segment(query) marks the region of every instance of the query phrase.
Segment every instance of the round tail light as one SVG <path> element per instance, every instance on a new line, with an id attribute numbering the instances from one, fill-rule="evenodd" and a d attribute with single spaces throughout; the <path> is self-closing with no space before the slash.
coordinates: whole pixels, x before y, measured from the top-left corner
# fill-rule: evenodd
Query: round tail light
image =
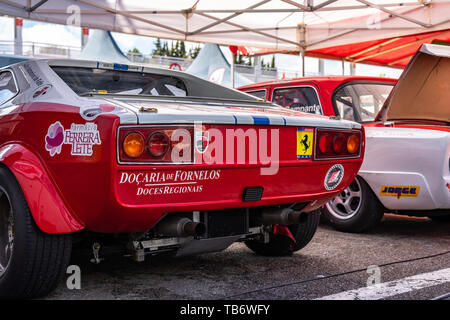
<path id="1" fill-rule="evenodd" d="M 319 140 L 319 149 L 320 153 L 324 154 L 328 153 L 331 148 L 331 137 L 327 134 L 325 134 L 321 136 Z"/>
<path id="2" fill-rule="evenodd" d="M 347 141 L 347 148 L 348 152 L 352 154 L 356 153 L 359 149 L 360 145 L 360 139 L 358 135 L 350 135 Z"/>
<path id="3" fill-rule="evenodd" d="M 131 158 L 137 158 L 141 156 L 145 149 L 145 142 L 143 137 L 140 133 L 134 132 L 130 132 L 132 133 L 127 134 L 123 142 L 123 150 L 126 155 Z"/>
<path id="4" fill-rule="evenodd" d="M 336 135 L 333 139 L 333 151 L 337 154 L 341 154 L 344 150 L 345 144 L 345 140 L 343 136 L 341 135 Z"/>
<path id="5" fill-rule="evenodd" d="M 151 156 L 155 158 L 160 158 L 164 156 L 169 149 L 170 145 L 170 143 L 169 139 L 167 135 L 161 132 L 155 132 L 150 135 L 148 142 L 148 150 Z"/>

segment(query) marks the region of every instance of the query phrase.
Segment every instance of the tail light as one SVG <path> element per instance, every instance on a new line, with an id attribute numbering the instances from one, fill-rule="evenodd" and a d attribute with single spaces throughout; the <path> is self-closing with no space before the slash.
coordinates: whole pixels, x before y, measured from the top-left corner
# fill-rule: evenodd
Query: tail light
<path id="1" fill-rule="evenodd" d="M 169 138 L 166 133 L 157 131 L 159 132 L 153 132 L 150 136 L 148 140 L 148 151 L 152 157 L 157 158 L 157 159 L 161 158 L 166 154 L 169 149 L 170 143 Z"/>
<path id="2" fill-rule="evenodd" d="M 120 127 L 118 133 L 118 157 L 119 163 L 168 163 L 193 163 L 193 149 L 192 147 L 193 127 L 148 127 Z"/>
<path id="3" fill-rule="evenodd" d="M 132 158 L 136 158 L 140 157 L 143 153 L 145 149 L 145 143 L 144 138 L 141 133 L 135 132 L 129 132 L 125 137 L 123 141 L 123 145 L 122 145 L 124 153 L 129 157 Z"/>
<path id="4" fill-rule="evenodd" d="M 315 159 L 331 159 L 350 158 L 359 157 L 361 153 L 361 131 L 353 130 L 349 131 L 325 129 L 317 129 L 316 142 Z"/>

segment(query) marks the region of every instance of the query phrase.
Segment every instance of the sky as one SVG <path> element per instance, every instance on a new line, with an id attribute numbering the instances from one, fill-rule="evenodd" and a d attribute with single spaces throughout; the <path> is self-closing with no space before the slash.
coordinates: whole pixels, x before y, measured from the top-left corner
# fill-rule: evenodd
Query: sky
<path id="1" fill-rule="evenodd" d="M 40 43 L 47 43 L 57 45 L 79 47 L 81 46 L 81 31 L 79 27 L 69 26 L 24 20 L 22 33 L 23 41 L 30 41 Z M 129 49 L 137 48 L 142 54 L 151 54 L 154 48 L 154 42 L 156 39 L 149 37 L 118 33 L 113 32 L 112 35 L 121 49 L 125 54 Z M 356 75 L 397 77 L 401 74 L 401 70 L 390 68 L 373 66 L 361 64 L 356 64 Z M 292 55 L 277 54 L 275 60 L 277 68 L 288 70 L 301 70 L 300 57 Z M 0 17 L 0 40 L 14 40 L 14 22 L 13 18 L 5 17 Z M 325 60 L 324 65 L 326 75 L 342 75 L 342 66 L 340 61 Z M 315 74 L 318 70 L 318 59 L 308 57 L 305 59 L 306 65 L 305 72 Z M 231 61 L 231 53 L 226 46 L 221 48 L 226 58 Z M 271 55 L 262 58 L 266 63 L 270 63 L 272 59 Z M 187 49 L 198 44 L 186 42 Z M 347 74 L 349 74 L 349 65 L 347 62 L 345 68 Z"/>

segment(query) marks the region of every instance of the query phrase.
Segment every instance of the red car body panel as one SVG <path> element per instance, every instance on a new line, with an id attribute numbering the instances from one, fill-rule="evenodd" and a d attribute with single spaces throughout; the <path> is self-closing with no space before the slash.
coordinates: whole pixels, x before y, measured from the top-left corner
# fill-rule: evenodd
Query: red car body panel
<path id="1" fill-rule="evenodd" d="M 43 232 L 50 233 L 70 233 L 78 231 L 85 227 L 75 216 L 73 212 L 70 212 L 66 204 L 61 197 L 60 193 L 56 188 L 48 174 L 46 169 L 36 154 L 19 144 L 8 144 L 0 147 L 0 162 L 7 166 L 12 172 L 16 178 L 22 189 L 32 215 L 36 223 Z"/>

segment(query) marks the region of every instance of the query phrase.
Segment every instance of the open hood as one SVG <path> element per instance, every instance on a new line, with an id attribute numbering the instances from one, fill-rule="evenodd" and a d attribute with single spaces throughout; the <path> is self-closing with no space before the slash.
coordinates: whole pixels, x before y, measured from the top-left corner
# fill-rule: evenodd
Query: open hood
<path id="1" fill-rule="evenodd" d="M 383 121 L 408 120 L 432 120 L 437 121 L 450 122 L 450 46 L 428 44 L 424 44 L 409 63 L 378 115 L 376 120 Z"/>

